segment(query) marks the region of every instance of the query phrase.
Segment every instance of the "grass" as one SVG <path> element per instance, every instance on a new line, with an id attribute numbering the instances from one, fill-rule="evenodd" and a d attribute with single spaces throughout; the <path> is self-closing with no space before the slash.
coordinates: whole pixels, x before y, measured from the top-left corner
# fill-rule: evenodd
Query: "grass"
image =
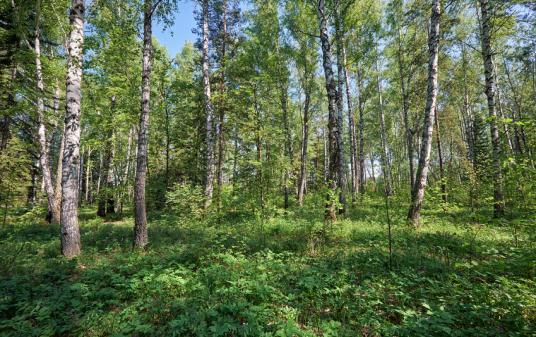
<path id="1" fill-rule="evenodd" d="M 424 212 L 425 222 L 419 230 L 410 229 L 403 223 L 404 207 L 393 207 L 393 265 L 389 268 L 385 221 L 381 200 L 365 200 L 364 204 L 354 207 L 347 218 L 327 227 L 319 221 L 322 210 L 298 209 L 263 220 L 249 215 L 226 214 L 218 219 L 193 220 L 173 214 L 151 214 L 149 232 L 151 243 L 147 252 L 131 252 L 132 218 L 97 219 L 92 208 L 83 209 L 80 216 L 83 253 L 79 258 L 69 261 L 59 256 L 59 228 L 20 216 L 16 224 L 1 228 L 0 267 L 0 335 L 5 336 L 532 336 L 536 330 L 535 261 L 533 221 L 518 218 L 502 221 L 491 220 L 486 214 L 474 214 L 451 206 L 447 213 L 440 209 L 429 209 Z"/>

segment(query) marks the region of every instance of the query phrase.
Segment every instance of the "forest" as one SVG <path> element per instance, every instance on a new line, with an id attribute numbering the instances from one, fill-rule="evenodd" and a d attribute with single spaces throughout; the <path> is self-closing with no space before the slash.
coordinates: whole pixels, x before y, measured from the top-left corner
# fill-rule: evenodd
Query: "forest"
<path id="1" fill-rule="evenodd" d="M 536 329 L 536 28 L 536 2 L 525 0 L 0 0 L 0 336 L 534 336 Z M 193 42 L 179 39 L 177 14 L 186 11 L 192 22 Z M 158 38 L 161 29 L 169 33 L 172 41 Z"/>

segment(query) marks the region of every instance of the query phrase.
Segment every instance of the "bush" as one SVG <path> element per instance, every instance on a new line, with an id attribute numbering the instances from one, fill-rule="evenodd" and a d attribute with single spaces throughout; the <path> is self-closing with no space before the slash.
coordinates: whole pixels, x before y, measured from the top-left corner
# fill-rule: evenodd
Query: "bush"
<path id="1" fill-rule="evenodd" d="M 203 192 L 200 187 L 191 185 L 186 183 L 177 183 L 166 193 L 166 202 L 169 208 L 170 208 L 181 216 L 190 218 L 199 219 L 203 216 L 204 212 L 203 206 L 204 198 Z"/>

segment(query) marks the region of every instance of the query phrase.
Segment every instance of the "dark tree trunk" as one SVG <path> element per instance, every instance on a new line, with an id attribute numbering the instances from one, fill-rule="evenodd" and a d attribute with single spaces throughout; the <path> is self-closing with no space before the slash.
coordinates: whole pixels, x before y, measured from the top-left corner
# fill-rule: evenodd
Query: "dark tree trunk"
<path id="1" fill-rule="evenodd" d="M 323 64 L 325 79 L 325 84 L 328 100 L 328 140 L 329 168 L 328 183 L 331 189 L 334 191 L 341 187 L 340 199 L 343 199 L 341 182 L 344 177 L 341 177 L 342 169 L 342 158 L 341 125 L 339 125 L 338 115 L 336 106 L 337 102 L 337 94 L 336 85 L 333 73 L 331 56 L 332 57 L 330 40 L 328 30 L 328 19 L 325 10 L 325 5 L 324 0 L 319 0 L 317 8 L 319 23 L 321 44 L 323 57 Z M 336 220 L 336 213 L 333 201 L 328 200 L 326 207 L 326 217 L 332 220 Z"/>

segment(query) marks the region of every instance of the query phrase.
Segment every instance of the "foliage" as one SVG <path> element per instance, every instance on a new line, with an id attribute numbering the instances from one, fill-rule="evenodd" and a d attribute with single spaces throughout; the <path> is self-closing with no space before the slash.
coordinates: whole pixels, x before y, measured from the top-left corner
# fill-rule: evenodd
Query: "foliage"
<path id="1" fill-rule="evenodd" d="M 199 220 L 203 214 L 203 206 L 204 196 L 201 188 L 185 183 L 177 183 L 166 193 L 166 202 L 171 211 L 179 214 L 183 217 L 188 219 Z"/>
<path id="2" fill-rule="evenodd" d="M 314 217 L 300 215 L 270 218 L 261 228 L 252 218 L 229 219 L 218 225 L 211 225 L 200 220 L 175 224 L 166 218 L 155 218 L 150 225 L 151 251 L 133 254 L 130 249 L 130 219 L 110 224 L 91 217 L 82 224 L 83 254 L 76 260 L 69 261 L 58 256 L 57 227 L 48 225 L 20 223 L 0 233 L 5 239 L 0 251 L 3 263 L 1 272 L 0 331 L 3 336 L 111 336 L 137 335 L 142 336 L 381 336 L 530 336 L 536 325 L 534 311 L 535 299 L 533 234 L 530 225 L 513 227 L 520 219 L 503 224 L 493 221 L 485 214 L 480 215 L 482 223 L 472 223 L 471 214 L 460 208 L 456 217 L 449 216 L 440 209 L 426 209 L 427 224 L 418 232 L 397 224 L 394 228 L 394 262 L 392 271 L 387 270 L 386 229 L 381 216 L 382 200 L 370 199 L 347 219 L 333 226 L 318 244 L 318 248 L 313 255 L 307 240 L 324 225 L 315 223 Z M 199 194 L 180 184 L 170 196 Z M 395 210 L 394 219 L 402 219 L 404 210 Z M 86 209 L 82 216 L 94 214 L 94 210 Z"/>

